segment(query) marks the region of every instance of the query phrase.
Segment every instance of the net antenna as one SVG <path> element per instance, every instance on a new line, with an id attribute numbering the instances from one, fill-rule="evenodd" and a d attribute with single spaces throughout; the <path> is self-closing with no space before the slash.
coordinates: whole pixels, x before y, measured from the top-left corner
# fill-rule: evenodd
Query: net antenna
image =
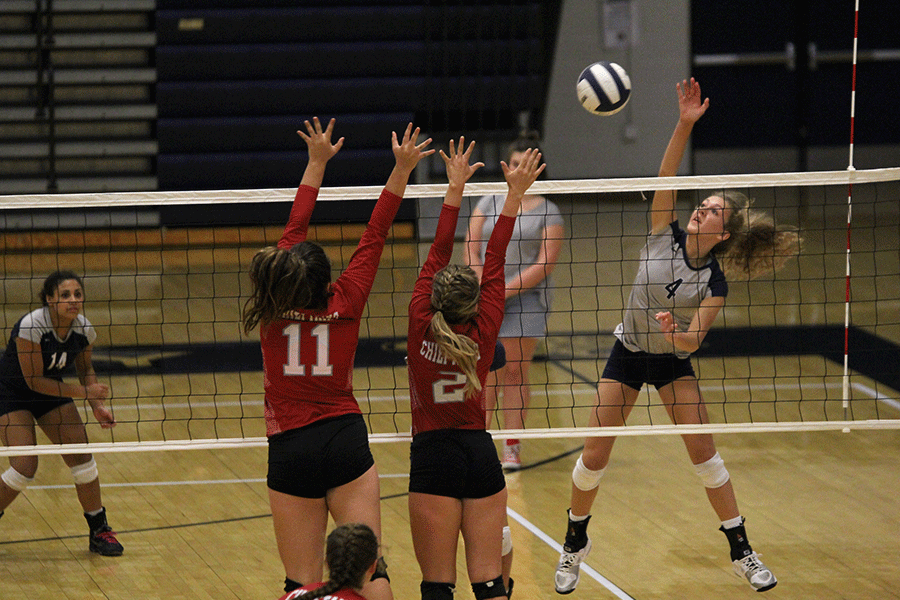
<path id="1" fill-rule="evenodd" d="M 851 241 L 852 219 L 852 180 L 848 185 L 847 214 L 846 288 L 845 309 L 844 354 L 844 370 L 842 383 L 843 393 L 843 406 L 846 420 L 849 409 L 850 393 L 849 360 L 850 301 L 851 287 Z M 859 0 L 855 0 L 854 29 L 852 59 L 852 72 L 849 149 L 848 171 L 855 171 L 854 160 L 854 138 L 856 86 L 858 34 Z"/>

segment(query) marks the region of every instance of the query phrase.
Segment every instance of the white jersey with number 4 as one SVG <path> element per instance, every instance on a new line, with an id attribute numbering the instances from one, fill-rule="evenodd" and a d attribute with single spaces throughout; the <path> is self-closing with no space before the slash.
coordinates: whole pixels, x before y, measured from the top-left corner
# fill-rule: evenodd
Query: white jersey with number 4
<path id="1" fill-rule="evenodd" d="M 629 351 L 657 354 L 674 354 L 681 358 L 687 358 L 691 354 L 675 348 L 662 334 L 655 316 L 658 312 L 670 311 L 674 317 L 679 331 L 687 331 L 696 312 L 704 299 L 715 296 L 727 297 L 728 287 L 724 274 L 715 258 L 710 256 L 706 264 L 697 269 L 690 265 L 685 254 L 686 233 L 675 220 L 669 227 L 658 233 L 649 235 L 647 243 L 642 250 L 639 269 L 634 281 L 622 323 L 617 326 L 615 333 Z"/>

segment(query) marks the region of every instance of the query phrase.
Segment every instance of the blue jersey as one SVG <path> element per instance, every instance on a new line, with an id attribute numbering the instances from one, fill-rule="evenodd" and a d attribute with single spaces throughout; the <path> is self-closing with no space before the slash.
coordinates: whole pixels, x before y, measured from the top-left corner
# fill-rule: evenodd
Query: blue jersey
<path id="1" fill-rule="evenodd" d="M 63 375 L 74 365 L 76 356 L 93 343 L 96 338 L 96 330 L 83 315 L 78 315 L 73 322 L 65 339 L 60 339 L 54 330 L 48 307 L 42 307 L 22 317 L 14 326 L 6 349 L 0 361 L 0 391 L 6 396 L 21 400 L 58 398 L 35 392 L 29 388 L 23 374 L 19 360 L 16 339 L 20 337 L 40 346 L 43 360 L 43 376 L 62 382 Z"/>

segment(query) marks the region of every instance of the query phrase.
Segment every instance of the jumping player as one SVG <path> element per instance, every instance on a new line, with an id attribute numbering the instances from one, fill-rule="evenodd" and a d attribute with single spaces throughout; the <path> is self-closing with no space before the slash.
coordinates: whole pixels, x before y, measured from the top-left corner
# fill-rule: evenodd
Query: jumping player
<path id="1" fill-rule="evenodd" d="M 481 281 L 470 267 L 449 265 L 464 185 L 483 163 L 469 164 L 474 144 L 465 149 L 463 137 L 456 148 L 450 142 L 450 156 L 440 153 L 446 165 L 449 182 L 434 241 L 415 286 L 409 309 L 408 366 L 411 392 L 412 430 L 409 506 L 413 544 L 423 579 L 420 587 L 422 600 L 452 600 L 456 578 L 456 553 L 460 532 L 465 540 L 467 570 L 476 600 L 508 596 L 512 584 L 502 576 L 502 556 L 512 550 L 505 512 L 507 491 L 496 449 L 486 427 L 483 386 L 493 359 L 498 332 L 503 318 L 505 288 L 504 275 L 505 253 L 523 196 L 544 168 L 539 151 L 528 150 L 517 167 L 501 164 L 509 189 L 503 208 L 488 244 Z"/>
<path id="2" fill-rule="evenodd" d="M 265 415 L 269 445 L 268 489 L 278 549 L 286 572 L 285 593 L 323 578 L 322 552 L 330 513 L 336 524 L 359 522 L 369 525 L 380 539 L 380 502 L 378 474 L 369 448 L 367 428 L 352 390 L 352 370 L 362 314 L 372 286 L 389 229 L 401 203 L 410 175 L 420 160 L 435 151 L 426 149 L 432 140 L 417 143 L 420 130 L 409 124 L 400 142 L 395 132 L 391 141 L 396 164 L 376 204 L 369 223 L 345 271 L 332 284 L 330 261 L 321 247 L 306 240 L 308 225 L 328 161 L 342 148 L 343 138 L 332 144 L 333 118 L 324 131 L 317 119 L 305 122 L 306 132 L 298 131 L 309 149 L 309 160 L 291 210 L 289 221 L 277 246 L 263 249 L 253 258 L 250 268 L 252 293 L 243 310 L 243 325 L 247 334 L 259 324 L 264 367 Z M 363 589 L 369 600 L 386 600 L 392 597 L 385 564 L 382 558 L 372 580 Z"/>
<path id="3" fill-rule="evenodd" d="M 678 424 L 702 424 L 709 420 L 689 356 L 698 349 L 725 302 L 728 289 L 726 279 L 749 279 L 778 269 L 799 251 L 800 238 L 796 231 L 774 226 L 770 217 L 749 209 L 749 200 L 742 194 L 730 191 L 717 192 L 702 201 L 682 230 L 675 214 L 675 191 L 662 189 L 654 194 L 651 210 L 651 229 L 622 323 L 615 329 L 616 340 L 598 387 L 597 407 L 591 412 L 590 426 L 623 426 L 644 384 L 654 384 L 672 422 Z M 751 548 L 728 472 L 710 434 L 693 434 L 682 436 L 691 461 L 728 540 L 734 571 L 758 592 L 774 588 L 778 580 Z M 555 585 L 557 593 L 568 594 L 578 585 L 581 562 L 592 548 L 587 532 L 589 514 L 616 437 L 589 437 L 572 473 L 571 499 L 565 544 L 556 570 Z M 699 84 L 693 79 L 676 85 L 681 115 L 663 157 L 659 176 L 676 176 L 692 128 L 709 107 L 709 100 L 702 100 Z"/>

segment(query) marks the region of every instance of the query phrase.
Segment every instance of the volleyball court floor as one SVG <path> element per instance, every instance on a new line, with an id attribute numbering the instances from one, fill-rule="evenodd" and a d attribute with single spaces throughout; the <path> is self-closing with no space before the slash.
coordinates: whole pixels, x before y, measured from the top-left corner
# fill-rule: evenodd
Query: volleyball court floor
<path id="1" fill-rule="evenodd" d="M 257 445 L 243 448 L 98 454 L 105 506 L 126 550 L 121 558 L 105 558 L 88 553 L 83 521 L 67 469 L 57 456 L 43 456 L 35 484 L 7 510 L 0 524 L 0 597 L 92 599 L 145 598 L 277 598 L 283 574 L 274 541 L 265 487 L 265 447 Z M 900 490 L 895 472 L 900 436 L 897 430 L 718 434 L 716 443 L 732 476 L 752 544 L 780 580 L 768 598 L 900 598 L 897 536 Z M 143 441 L 264 436 L 258 344 L 238 332 L 235 290 L 246 290 L 241 267 L 215 272 L 165 275 L 142 280 L 140 302 L 114 302 L 115 289 L 98 292 L 86 313 L 115 343 L 97 349 L 95 360 L 113 385 L 118 426 L 112 436 L 91 424 L 92 441 Z M 789 271 L 775 282 L 735 286 L 717 326 L 736 335 L 712 340 L 695 363 L 713 423 L 886 419 L 899 419 L 895 374 L 866 360 L 851 372 L 853 401 L 848 414 L 842 404 L 842 339 L 840 286 L 832 282 L 799 286 Z M 677 435 L 621 436 L 598 494 L 589 531 L 595 544 L 573 598 L 745 598 L 754 591 L 732 574 L 725 540 Z M 576 224 L 554 277 L 555 299 L 549 334 L 532 369 L 532 402 L 526 425 L 537 429 L 584 426 L 620 309 L 629 267 L 597 270 L 596 241 L 579 235 Z M 523 440 L 524 470 L 507 475 L 517 598 L 554 598 L 552 579 L 565 527 L 571 471 L 583 441 L 579 436 Z M 417 266 L 428 245 L 406 248 L 390 247 L 370 302 L 354 382 L 373 433 L 409 432 L 403 314 Z M 407 510 L 408 442 L 372 444 L 381 479 L 384 546 L 396 599 L 417 598 L 420 576 L 413 552 Z M 632 425 L 668 424 L 655 393 L 644 392 L 628 423 Z M 900 339 L 890 327 L 878 327 L 876 336 L 883 367 Z M 787 286 L 805 297 L 785 307 L 766 306 L 765 296 L 787 297 L 774 286 Z M 811 246 L 794 270 L 820 268 L 821 256 Z M 459 597 L 471 597 L 460 551 L 457 586 Z M 168 324 L 128 326 L 128 320 L 152 320 L 155 313 Z M 635 252 L 637 241 L 624 241 L 622 253 Z M 796 327 L 785 332 L 784 319 L 795 319 Z"/>

